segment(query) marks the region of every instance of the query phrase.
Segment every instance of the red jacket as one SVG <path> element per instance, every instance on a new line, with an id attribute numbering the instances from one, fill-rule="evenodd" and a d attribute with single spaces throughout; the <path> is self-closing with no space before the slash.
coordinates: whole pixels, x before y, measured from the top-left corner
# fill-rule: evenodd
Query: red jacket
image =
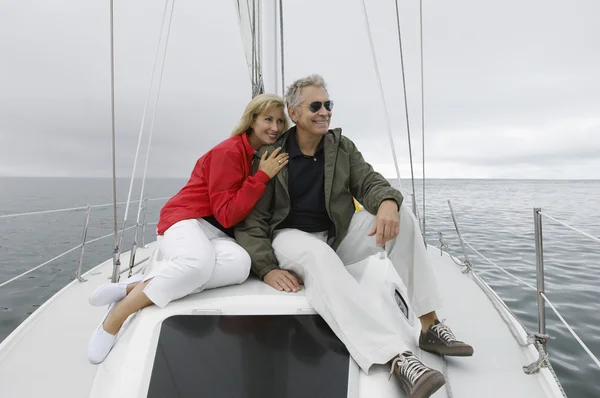
<path id="1" fill-rule="evenodd" d="M 267 174 L 260 170 L 251 176 L 254 148 L 249 144 L 246 132 L 241 135 L 234 136 L 222 142 L 205 154 L 197 161 L 187 184 L 174 196 L 167 202 L 161 210 L 157 230 L 158 234 L 162 235 L 170 227 L 181 220 L 212 216 L 225 228 L 230 228 L 245 218 L 250 212 L 263 193 L 270 178 Z"/>

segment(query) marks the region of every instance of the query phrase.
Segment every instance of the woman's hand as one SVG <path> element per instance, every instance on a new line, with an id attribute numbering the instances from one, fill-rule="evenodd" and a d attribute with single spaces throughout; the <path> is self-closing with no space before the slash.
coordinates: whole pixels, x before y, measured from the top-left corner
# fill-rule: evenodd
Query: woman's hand
<path id="1" fill-rule="evenodd" d="M 264 276 L 264 282 L 279 291 L 293 292 L 297 292 L 301 289 L 302 282 L 300 279 L 287 270 L 276 269 L 271 271 Z"/>
<path id="2" fill-rule="evenodd" d="M 289 160 L 289 155 L 286 153 L 278 153 L 282 150 L 280 146 L 273 151 L 269 157 L 267 157 L 267 152 L 264 153 L 261 158 L 258 169 L 264 171 L 272 179 L 282 168 L 286 166 Z"/>

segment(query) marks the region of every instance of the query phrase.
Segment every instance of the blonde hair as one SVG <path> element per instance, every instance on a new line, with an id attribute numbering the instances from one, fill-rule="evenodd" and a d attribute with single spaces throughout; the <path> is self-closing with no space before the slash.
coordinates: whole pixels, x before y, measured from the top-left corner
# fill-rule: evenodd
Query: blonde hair
<path id="1" fill-rule="evenodd" d="M 251 100 L 246 107 L 239 122 L 232 132 L 232 136 L 240 135 L 251 129 L 251 125 L 255 120 L 257 116 L 265 112 L 274 108 L 281 108 L 285 110 L 284 98 L 274 94 L 260 94 Z M 289 128 L 289 121 L 284 111 L 284 132 Z"/>

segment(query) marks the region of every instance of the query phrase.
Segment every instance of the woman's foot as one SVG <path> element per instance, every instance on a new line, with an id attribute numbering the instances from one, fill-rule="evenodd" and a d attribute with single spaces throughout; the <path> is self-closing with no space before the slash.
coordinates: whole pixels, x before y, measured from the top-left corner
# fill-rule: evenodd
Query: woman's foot
<path id="1" fill-rule="evenodd" d="M 101 322 L 95 330 L 90 340 L 88 348 L 88 357 L 91 363 L 99 363 L 104 360 L 116 342 L 118 333 L 129 316 L 146 307 L 152 304 L 152 301 L 147 297 L 143 291 L 149 281 L 135 283 L 135 287 L 131 284 L 129 284 L 132 288 L 125 298 L 120 301 L 111 303 Z"/>
<path id="2" fill-rule="evenodd" d="M 102 320 L 93 333 L 88 345 L 88 360 L 93 364 L 102 363 L 114 345 L 115 344 L 117 335 L 107 332 L 104 328 L 104 323 L 116 303 L 112 302 Z"/>
<path id="3" fill-rule="evenodd" d="M 127 294 L 128 287 L 135 284 L 143 279 L 145 276 L 139 273 L 121 282 L 115 283 L 110 283 L 100 286 L 93 292 L 89 298 L 89 303 L 94 306 L 100 306 L 107 305 L 122 300 Z"/>

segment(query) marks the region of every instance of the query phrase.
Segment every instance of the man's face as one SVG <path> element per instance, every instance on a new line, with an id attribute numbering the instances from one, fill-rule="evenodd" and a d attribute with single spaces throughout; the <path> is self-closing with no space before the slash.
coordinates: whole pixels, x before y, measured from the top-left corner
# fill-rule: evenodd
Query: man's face
<path id="1" fill-rule="evenodd" d="M 312 86 L 302 88 L 300 95 L 302 100 L 299 106 L 294 109 L 289 110 L 290 116 L 295 123 L 298 129 L 307 133 L 318 135 L 323 135 L 328 132 L 332 111 L 333 103 L 329 101 L 329 96 L 324 88 Z"/>

